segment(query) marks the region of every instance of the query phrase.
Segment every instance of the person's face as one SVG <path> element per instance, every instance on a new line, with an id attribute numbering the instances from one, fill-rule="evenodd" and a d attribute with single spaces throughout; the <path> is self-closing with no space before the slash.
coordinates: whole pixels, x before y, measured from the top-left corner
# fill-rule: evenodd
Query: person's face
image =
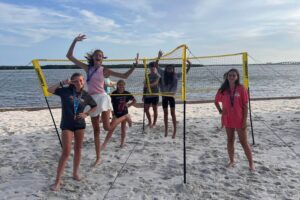
<path id="1" fill-rule="evenodd" d="M 150 67 L 150 72 L 152 73 L 156 73 L 156 68 L 154 67 Z"/>
<path id="2" fill-rule="evenodd" d="M 121 82 L 117 84 L 118 93 L 119 92 L 121 93 L 124 92 L 125 88 L 125 83 Z"/>
<path id="3" fill-rule="evenodd" d="M 71 81 L 71 82 L 75 87 L 77 91 L 81 90 L 84 86 L 84 80 L 83 76 L 78 76 L 74 77 Z"/>
<path id="4" fill-rule="evenodd" d="M 104 57 L 102 52 L 98 51 L 96 51 L 93 55 L 93 59 L 95 64 L 102 64 L 103 59 Z"/>
<path id="5" fill-rule="evenodd" d="M 238 80 L 238 74 L 234 71 L 230 71 L 227 76 L 229 83 L 235 83 L 236 80 Z"/>

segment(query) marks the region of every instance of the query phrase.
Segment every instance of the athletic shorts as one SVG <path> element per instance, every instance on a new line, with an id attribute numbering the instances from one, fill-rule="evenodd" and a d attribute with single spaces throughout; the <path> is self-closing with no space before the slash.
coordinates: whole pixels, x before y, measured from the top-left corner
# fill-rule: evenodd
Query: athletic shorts
<path id="1" fill-rule="evenodd" d="M 168 108 L 168 105 L 170 105 L 170 108 L 175 108 L 175 101 L 174 97 L 172 97 L 162 96 L 162 107 L 164 108 Z"/>
<path id="2" fill-rule="evenodd" d="M 69 130 L 73 132 L 77 131 L 75 130 L 85 129 L 86 127 L 85 123 L 84 125 L 76 127 L 71 125 L 67 127 L 61 127 L 62 132 L 64 130 Z"/>
<path id="3" fill-rule="evenodd" d="M 128 111 L 120 113 L 117 114 L 115 112 L 114 115 L 116 118 L 119 118 L 123 116 L 128 114 Z"/>
<path id="4" fill-rule="evenodd" d="M 152 105 L 150 104 L 154 105 L 157 105 L 159 101 L 159 97 L 157 96 L 153 96 L 155 97 L 144 97 L 144 103 L 147 104 Z"/>
<path id="5" fill-rule="evenodd" d="M 100 116 L 103 111 L 113 110 L 112 104 L 111 102 L 111 98 L 108 94 L 104 93 L 102 94 L 95 94 L 91 95 L 94 101 L 96 102 L 97 106 L 96 111 L 90 113 L 91 118 L 92 117 L 95 117 L 99 115 Z"/>

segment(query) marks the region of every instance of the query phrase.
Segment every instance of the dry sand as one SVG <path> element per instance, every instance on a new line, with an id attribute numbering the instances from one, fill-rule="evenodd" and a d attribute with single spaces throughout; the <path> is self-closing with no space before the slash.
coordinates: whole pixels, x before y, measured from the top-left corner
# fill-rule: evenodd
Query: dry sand
<path id="1" fill-rule="evenodd" d="M 162 108 L 159 106 L 159 117 L 157 126 L 142 133 L 142 125 L 143 113 L 140 108 L 130 108 L 130 112 L 135 123 L 128 131 L 126 142 L 127 146 L 119 149 L 120 129 L 116 131 L 106 149 L 102 153 L 103 163 L 95 169 L 91 167 L 95 157 L 92 128 L 88 118 L 82 158 L 81 169 L 83 180 L 79 182 L 72 179 L 72 155 L 69 159 L 68 164 L 63 177 L 65 184 L 59 192 L 53 192 L 49 189 L 55 178 L 57 165 L 61 150 L 48 110 L 30 111 L 14 111 L 0 112 L 0 141 L 1 145 L 0 158 L 0 199 L 119 199 L 238 199 L 300 199 L 300 99 L 288 100 L 256 101 L 252 103 L 252 114 L 255 138 L 256 143 L 253 147 L 253 155 L 256 167 L 256 173 L 249 172 L 246 158 L 240 144 L 236 141 L 236 167 L 228 170 L 225 166 L 228 161 L 225 130 L 220 128 L 220 117 L 216 111 L 213 104 L 197 104 L 187 105 L 186 122 L 187 183 L 183 184 L 183 141 L 182 126 L 183 112 L 182 105 L 177 105 L 178 133 L 176 139 L 171 139 L 171 125 L 169 136 L 165 139 L 162 117 Z M 60 118 L 60 109 L 54 109 L 53 112 L 58 126 Z M 106 133 L 102 130 L 101 138 L 102 142 Z M 248 141 L 252 143 L 251 134 Z"/>

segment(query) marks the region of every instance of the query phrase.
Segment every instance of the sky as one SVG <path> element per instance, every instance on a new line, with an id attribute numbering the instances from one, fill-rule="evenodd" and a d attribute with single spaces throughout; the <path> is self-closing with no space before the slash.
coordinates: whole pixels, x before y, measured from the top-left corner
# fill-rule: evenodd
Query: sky
<path id="1" fill-rule="evenodd" d="M 71 42 L 79 34 L 85 34 L 87 39 L 77 44 L 74 53 L 75 57 L 83 59 L 85 54 L 91 50 L 99 48 L 103 50 L 105 55 L 111 58 L 134 58 L 137 52 L 143 57 L 155 57 L 160 49 L 167 52 L 182 44 L 186 44 L 194 55 L 199 56 L 215 55 L 233 53 L 248 52 L 255 63 L 263 62 L 300 61 L 300 0 L 294 0 L 85 0 L 0 0 L 0 65 L 26 65 L 33 59 L 39 58 L 60 59 L 64 58 Z"/>

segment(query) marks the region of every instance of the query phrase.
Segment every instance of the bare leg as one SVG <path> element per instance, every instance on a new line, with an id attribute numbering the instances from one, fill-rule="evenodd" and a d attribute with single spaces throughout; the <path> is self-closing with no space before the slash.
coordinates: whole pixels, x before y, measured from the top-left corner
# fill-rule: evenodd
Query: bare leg
<path id="1" fill-rule="evenodd" d="M 177 131 L 176 126 L 177 126 L 176 117 L 175 108 L 170 108 L 171 112 L 172 119 L 173 125 L 173 133 L 172 138 L 175 139 L 176 135 L 176 129 Z"/>
<path id="2" fill-rule="evenodd" d="M 145 104 L 144 107 L 144 111 L 148 120 L 148 126 L 150 127 L 152 123 L 150 112 L 149 110 L 150 106 L 149 104 Z"/>
<path id="3" fill-rule="evenodd" d="M 59 190 L 62 183 L 61 178 L 65 168 L 68 158 L 70 154 L 72 143 L 73 136 L 73 132 L 69 130 L 64 130 L 62 133 L 62 140 L 63 148 L 61 156 L 59 162 L 58 166 L 57 171 L 56 179 L 54 185 L 51 186 L 51 190 L 53 191 L 57 191 Z"/>
<path id="4" fill-rule="evenodd" d="M 103 128 L 107 131 L 113 131 L 119 123 L 123 122 L 124 121 L 128 121 L 130 117 L 129 115 L 125 115 L 121 117 L 117 118 L 111 123 L 110 122 L 110 113 L 111 111 L 109 110 L 107 111 L 103 111 L 101 115 L 103 124 Z"/>
<path id="5" fill-rule="evenodd" d="M 104 141 L 102 145 L 100 146 L 102 146 L 101 149 L 102 150 L 104 150 L 106 147 L 111 137 L 114 132 L 114 130 L 112 130 L 108 132 Z M 112 123 L 114 123 L 115 119 L 116 118 L 113 118 Z"/>
<path id="6" fill-rule="evenodd" d="M 76 130 L 74 136 L 74 152 L 73 169 L 73 178 L 78 181 L 80 181 L 81 178 L 79 173 L 79 169 L 81 158 L 81 152 L 84 136 L 84 129 L 78 129 L 80 130 Z"/>
<path id="7" fill-rule="evenodd" d="M 165 137 L 167 137 L 168 133 L 168 108 L 163 108 L 164 115 L 164 119 L 165 133 Z"/>
<path id="8" fill-rule="evenodd" d="M 154 127 L 155 126 L 157 121 L 158 113 L 157 105 L 152 105 L 153 109 L 154 115 L 153 123 L 151 127 Z"/>
<path id="9" fill-rule="evenodd" d="M 96 160 L 94 164 L 94 166 L 99 165 L 101 162 L 101 154 L 100 137 L 100 128 L 99 119 L 100 119 L 99 115 L 95 117 L 90 118 L 92 119 L 91 120 L 94 132 L 94 139 L 96 155 Z"/>
<path id="10" fill-rule="evenodd" d="M 234 167 L 234 149 L 235 135 L 234 133 L 235 129 L 233 128 L 226 128 L 227 138 L 227 149 L 229 157 L 230 162 L 229 163 L 227 166 L 227 167 L 231 168 L 229 167 Z"/>
<path id="11" fill-rule="evenodd" d="M 255 169 L 253 162 L 252 151 L 250 146 L 247 140 L 247 134 L 246 129 L 237 129 L 238 134 L 240 142 L 244 150 L 244 151 L 249 163 L 249 169 L 252 171 L 256 170 Z"/>
<path id="12" fill-rule="evenodd" d="M 121 140 L 120 147 L 122 148 L 124 146 L 126 135 L 126 122 L 122 122 L 121 125 Z"/>
<path id="13" fill-rule="evenodd" d="M 128 118 L 127 117 L 127 122 L 129 127 L 132 127 L 132 122 L 130 114 L 127 114 Z"/>

